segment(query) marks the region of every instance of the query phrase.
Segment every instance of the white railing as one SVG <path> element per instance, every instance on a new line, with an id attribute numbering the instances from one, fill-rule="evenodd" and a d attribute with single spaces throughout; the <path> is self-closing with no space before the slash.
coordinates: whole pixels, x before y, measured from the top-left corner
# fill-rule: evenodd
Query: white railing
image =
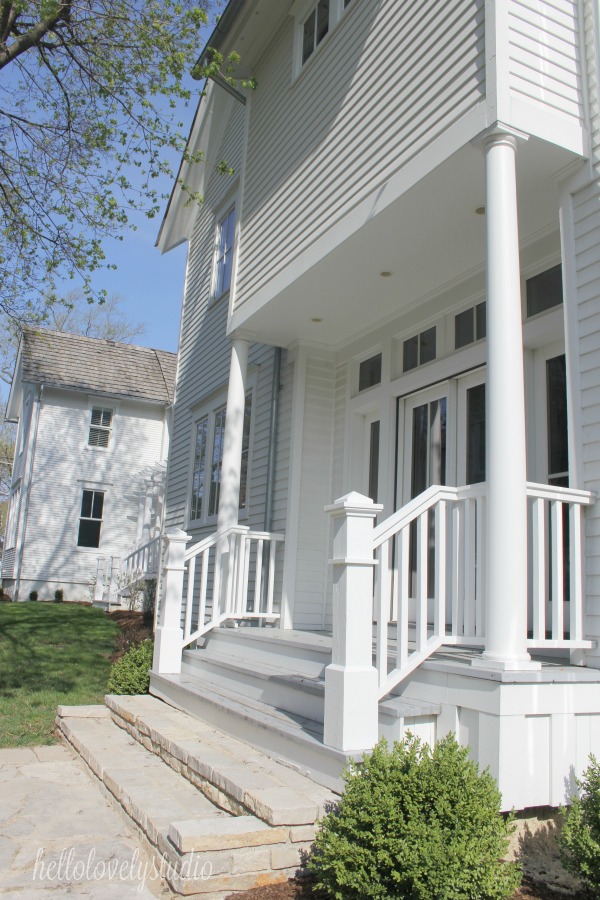
<path id="1" fill-rule="evenodd" d="M 159 569 L 161 542 L 160 537 L 157 537 L 136 547 L 122 560 L 121 569 L 124 579 L 125 585 L 128 586 L 143 579 L 157 577 Z"/>
<path id="2" fill-rule="evenodd" d="M 280 617 L 281 576 L 284 556 L 278 552 L 278 546 L 283 544 L 285 535 L 255 531 L 243 526 L 235 526 L 220 534 L 214 534 L 187 549 L 184 556 L 185 582 L 183 601 L 183 648 L 227 620 L 244 620 L 277 621 Z"/>
<path id="3" fill-rule="evenodd" d="M 432 486 L 373 530 L 373 550 L 377 563 L 374 582 L 375 657 L 381 698 L 390 691 L 442 645 L 485 646 L 486 485 L 482 484 L 464 487 Z M 528 648 L 579 650 L 593 647 L 593 642 L 583 639 L 584 598 L 582 540 L 584 507 L 594 501 L 592 493 L 528 483 L 529 559 Z"/>
<path id="4" fill-rule="evenodd" d="M 529 648 L 551 648 L 585 649 L 594 646 L 592 642 L 583 639 L 584 611 L 583 538 L 584 507 L 594 502 L 594 495 L 585 491 L 528 483 L 527 490 L 530 528 L 529 533 L 530 586 L 528 610 L 528 628 L 531 635 L 527 642 Z"/>

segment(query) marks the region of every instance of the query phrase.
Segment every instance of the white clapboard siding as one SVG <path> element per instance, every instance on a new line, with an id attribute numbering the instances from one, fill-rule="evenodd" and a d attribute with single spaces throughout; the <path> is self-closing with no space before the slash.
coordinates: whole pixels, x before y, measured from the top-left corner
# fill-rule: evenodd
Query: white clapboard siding
<path id="1" fill-rule="evenodd" d="M 298 556 L 294 602 L 294 627 L 323 629 L 323 598 L 328 576 L 328 560 L 330 553 L 328 544 L 329 526 L 328 518 L 324 511 L 324 506 L 331 501 L 331 457 L 333 446 L 333 431 L 335 375 L 333 363 L 322 359 L 308 358 L 306 368 L 304 407 L 304 423 L 302 441 L 302 465 L 298 514 Z"/>
<path id="2" fill-rule="evenodd" d="M 278 422 L 277 431 L 276 458 L 276 468 L 273 503 L 273 511 L 272 530 L 277 533 L 285 533 L 286 529 L 288 506 L 288 487 L 290 475 L 291 435 L 294 362 L 292 357 L 288 352 L 284 352 L 282 358 Z"/>
<path id="3" fill-rule="evenodd" d="M 188 268 L 179 353 L 175 408 L 166 505 L 166 527 L 187 527 L 186 519 L 194 448 L 193 420 L 195 411 L 209 398 L 220 391 L 224 402 L 229 373 L 231 344 L 226 335 L 228 297 L 215 302 L 211 297 L 211 287 L 216 223 L 234 201 L 239 210 L 239 198 L 236 194 L 237 176 L 220 175 L 214 168 L 206 179 L 203 203 L 197 213 L 188 253 Z M 251 344 L 248 361 L 249 383 L 254 386 L 251 442 L 249 463 L 247 512 L 242 514 L 241 522 L 259 530 L 264 528 L 266 487 L 270 430 L 273 348 L 258 344 Z M 227 160 L 236 173 L 240 172 L 244 131 L 244 109 L 239 103 L 230 108 L 230 114 L 216 158 Z M 215 530 L 214 522 L 190 531 L 194 541 Z"/>
<path id="4" fill-rule="evenodd" d="M 89 395 L 85 393 L 47 387 L 39 414 L 35 454 L 32 471 L 21 572 L 21 585 L 51 582 L 63 585 L 67 600 L 89 599 L 89 584 L 96 571 L 98 555 L 124 556 L 136 540 L 139 503 L 138 478 L 141 470 L 160 462 L 164 427 L 164 406 L 120 400 L 114 411 L 109 447 L 106 451 L 88 447 L 90 414 Z M 105 492 L 100 545 L 97 549 L 76 548 L 83 487 L 97 487 Z M 25 588 L 20 599 L 24 599 L 29 591 Z"/>
<path id="5" fill-rule="evenodd" d="M 436 0 L 384 0 L 380 3 L 361 3 L 351 8 L 295 81 L 292 77 L 293 20 L 284 25 L 256 70 L 258 86 L 251 99 L 241 247 L 236 303 L 241 306 L 277 273 L 452 124 L 485 100 L 484 0 L 451 0 L 443 5 Z"/>
<path id="6" fill-rule="evenodd" d="M 583 121 L 583 87 L 578 15 L 579 5 L 571 0 L 509 0 L 509 34 L 510 88 L 513 99 L 517 98 L 524 102 L 523 112 L 529 104 L 543 107 L 558 119 L 571 120 L 578 123 Z M 526 126 L 528 121 L 520 122 L 512 122 L 518 126 Z"/>

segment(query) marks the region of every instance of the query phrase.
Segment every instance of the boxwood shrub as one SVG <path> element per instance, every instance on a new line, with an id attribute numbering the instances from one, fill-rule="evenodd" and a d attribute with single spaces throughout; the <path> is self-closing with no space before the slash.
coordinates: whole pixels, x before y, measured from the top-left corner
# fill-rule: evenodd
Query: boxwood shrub
<path id="1" fill-rule="evenodd" d="M 153 648 L 153 643 L 150 638 L 133 646 L 118 660 L 114 663 L 109 674 L 108 687 L 108 692 L 114 694 L 122 694 L 131 695 L 147 693 L 149 688 L 149 672 L 152 666 Z"/>
<path id="2" fill-rule="evenodd" d="M 561 837 L 561 859 L 566 869 L 581 878 L 587 886 L 590 896 L 600 899 L 600 765 L 594 755 L 590 755 L 590 765 L 583 774 L 582 779 L 577 781 L 578 793 L 571 798 L 572 804 L 569 808 L 561 810 L 563 818 Z"/>
<path id="3" fill-rule="evenodd" d="M 344 775 L 345 788 L 338 806 L 323 818 L 308 865 L 315 877 L 315 887 L 326 896 L 340 900 L 365 900 L 369 898 L 398 898 L 402 900 L 454 900 L 460 898 L 498 900 L 512 896 L 522 878 L 517 863 L 504 862 L 513 828 L 512 817 L 500 814 L 501 797 L 494 780 L 487 771 L 481 773 L 468 756 L 468 748 L 460 747 L 453 736 L 447 736 L 432 749 L 409 737 L 389 750 L 384 740 L 359 764 L 353 763 Z"/>

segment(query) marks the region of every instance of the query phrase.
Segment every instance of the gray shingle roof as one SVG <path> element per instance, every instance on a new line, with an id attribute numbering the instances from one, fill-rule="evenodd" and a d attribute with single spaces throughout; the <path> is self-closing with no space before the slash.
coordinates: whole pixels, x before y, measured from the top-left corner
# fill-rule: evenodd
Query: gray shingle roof
<path id="1" fill-rule="evenodd" d="M 92 392 L 170 403 L 173 398 L 176 368 L 176 354 L 171 352 L 43 329 L 29 329 L 24 332 L 22 342 L 22 381 L 57 385 Z"/>

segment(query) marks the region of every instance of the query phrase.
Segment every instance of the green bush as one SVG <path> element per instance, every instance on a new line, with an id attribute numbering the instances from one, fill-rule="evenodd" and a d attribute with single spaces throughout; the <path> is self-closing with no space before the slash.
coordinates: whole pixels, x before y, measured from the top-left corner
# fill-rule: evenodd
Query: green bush
<path id="1" fill-rule="evenodd" d="M 571 798 L 572 804 L 570 808 L 561 810 L 563 818 L 563 824 L 560 841 L 561 857 L 563 864 L 567 870 L 580 877 L 586 884 L 591 896 L 600 898 L 600 766 L 594 755 L 590 755 L 590 764 L 583 774 L 582 780 L 577 780 L 578 793 Z"/>
<path id="2" fill-rule="evenodd" d="M 36 590 L 32 590 L 29 594 L 29 600 L 32 601 L 37 601 L 38 599 L 38 593 Z"/>
<path id="3" fill-rule="evenodd" d="M 468 748 L 459 747 L 454 737 L 449 736 L 436 744 L 433 750 L 413 738 L 406 739 L 389 750 L 383 739 L 361 764 L 352 763 L 344 775 L 345 789 L 338 806 L 323 818 L 308 866 L 316 877 L 316 885 L 326 896 L 340 900 L 365 900 L 371 898 L 396 898 L 400 900 L 454 900 L 460 898 L 495 900 L 512 896 L 522 878 L 517 864 L 503 862 L 513 829 L 512 818 L 500 815 L 500 795 L 492 776 L 486 771 L 482 773 L 468 757 Z"/>
<path id="4" fill-rule="evenodd" d="M 64 590 L 62 589 L 56 589 L 54 593 L 54 598 L 55 602 L 63 602 L 64 600 Z"/>
<path id="5" fill-rule="evenodd" d="M 153 643 L 150 638 L 138 644 L 133 646 L 118 660 L 114 663 L 109 674 L 108 687 L 108 692 L 115 694 L 143 694 L 148 692 L 149 686 L 149 672 L 152 665 Z"/>

